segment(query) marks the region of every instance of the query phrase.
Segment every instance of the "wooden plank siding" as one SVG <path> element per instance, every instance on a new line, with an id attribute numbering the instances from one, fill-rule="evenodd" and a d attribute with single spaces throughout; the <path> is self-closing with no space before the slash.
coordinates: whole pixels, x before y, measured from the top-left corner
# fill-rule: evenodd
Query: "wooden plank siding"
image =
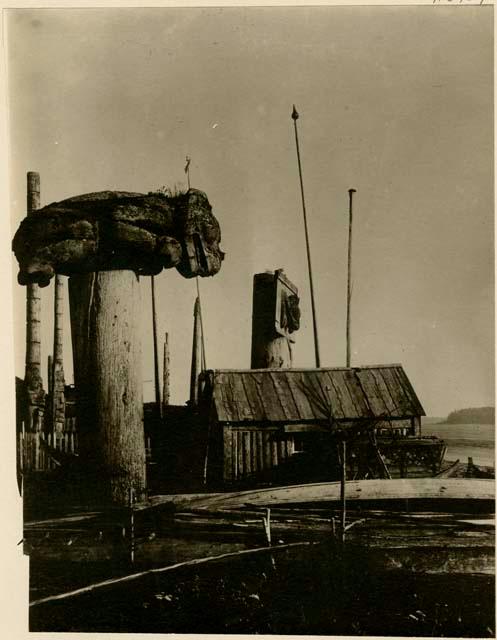
<path id="1" fill-rule="evenodd" d="M 248 428 L 225 425 L 223 429 L 223 480 L 227 484 L 252 478 L 256 479 L 258 475 L 285 462 L 294 452 L 294 434 L 277 433 L 274 429 L 258 428 L 252 426 Z"/>
<path id="2" fill-rule="evenodd" d="M 412 418 L 418 419 L 424 412 L 401 365 L 380 365 L 351 368 L 229 370 L 209 371 L 204 374 L 210 380 L 206 387 L 213 403 L 215 430 L 223 440 L 219 472 L 225 484 L 243 482 L 248 479 L 267 478 L 267 471 L 285 463 L 293 454 L 295 433 L 306 431 L 306 427 L 327 428 L 331 419 L 351 426 L 356 420 L 376 419 L 381 425 L 401 421 L 412 431 Z"/>

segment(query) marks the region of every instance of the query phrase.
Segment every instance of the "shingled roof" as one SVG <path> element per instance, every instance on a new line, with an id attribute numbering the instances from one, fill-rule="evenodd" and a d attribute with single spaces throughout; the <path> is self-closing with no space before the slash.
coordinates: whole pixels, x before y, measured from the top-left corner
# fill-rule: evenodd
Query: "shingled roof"
<path id="1" fill-rule="evenodd" d="M 400 419 L 426 415 L 401 365 L 393 364 L 347 368 L 228 370 L 207 371 L 204 375 L 220 422 L 240 423 L 263 422 L 297 423 L 321 421 L 328 418 L 330 413 L 334 420 L 347 421 L 365 418 L 381 419 L 395 418 Z"/>

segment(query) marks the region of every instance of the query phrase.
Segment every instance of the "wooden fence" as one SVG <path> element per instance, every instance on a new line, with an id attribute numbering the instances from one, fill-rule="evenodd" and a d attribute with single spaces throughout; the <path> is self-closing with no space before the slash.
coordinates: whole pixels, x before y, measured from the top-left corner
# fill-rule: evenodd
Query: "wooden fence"
<path id="1" fill-rule="evenodd" d="M 21 474 L 31 471 L 48 471 L 56 468 L 59 464 L 50 453 L 50 447 L 67 454 L 78 454 L 78 435 L 76 431 L 74 418 L 70 418 L 66 420 L 66 430 L 61 433 L 26 432 L 23 428 L 18 434 L 17 448 L 18 466 Z M 146 455 L 147 461 L 151 461 L 152 455 L 151 438 L 147 436 L 146 441 Z"/>
<path id="2" fill-rule="evenodd" d="M 17 449 L 19 470 L 22 473 L 33 471 L 47 471 L 56 468 L 58 464 L 50 453 L 50 448 L 69 454 L 73 454 L 78 452 L 78 434 L 72 430 L 59 433 L 27 432 L 23 430 L 18 433 L 18 442 Z"/>

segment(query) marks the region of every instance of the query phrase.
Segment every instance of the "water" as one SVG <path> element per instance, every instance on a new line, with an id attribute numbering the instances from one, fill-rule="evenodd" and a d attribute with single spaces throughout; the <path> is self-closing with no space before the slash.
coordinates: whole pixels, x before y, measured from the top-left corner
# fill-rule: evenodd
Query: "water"
<path id="1" fill-rule="evenodd" d="M 495 426 L 487 424 L 443 424 L 431 423 L 429 418 L 423 420 L 422 435 L 434 435 L 443 439 L 447 445 L 447 451 L 445 457 L 446 461 L 454 461 L 458 459 L 462 462 L 467 462 L 468 457 L 472 457 L 475 464 L 485 466 L 495 466 Z"/>

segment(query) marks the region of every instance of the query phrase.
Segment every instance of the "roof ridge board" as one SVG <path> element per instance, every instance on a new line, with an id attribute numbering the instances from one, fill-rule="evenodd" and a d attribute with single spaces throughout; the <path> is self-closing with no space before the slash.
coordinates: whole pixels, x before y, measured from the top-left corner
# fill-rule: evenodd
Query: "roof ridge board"
<path id="1" fill-rule="evenodd" d="M 296 373 L 314 371 L 312 372 L 327 371 L 333 371 L 367 369 L 395 368 L 399 367 L 403 369 L 403 365 L 399 363 L 391 363 L 393 364 L 364 365 L 349 367 L 322 367 L 318 368 L 314 367 L 284 368 L 274 368 L 246 369 L 239 368 L 237 369 L 212 369 L 206 370 L 215 374 L 228 373 L 248 373 L 277 372 Z"/>

